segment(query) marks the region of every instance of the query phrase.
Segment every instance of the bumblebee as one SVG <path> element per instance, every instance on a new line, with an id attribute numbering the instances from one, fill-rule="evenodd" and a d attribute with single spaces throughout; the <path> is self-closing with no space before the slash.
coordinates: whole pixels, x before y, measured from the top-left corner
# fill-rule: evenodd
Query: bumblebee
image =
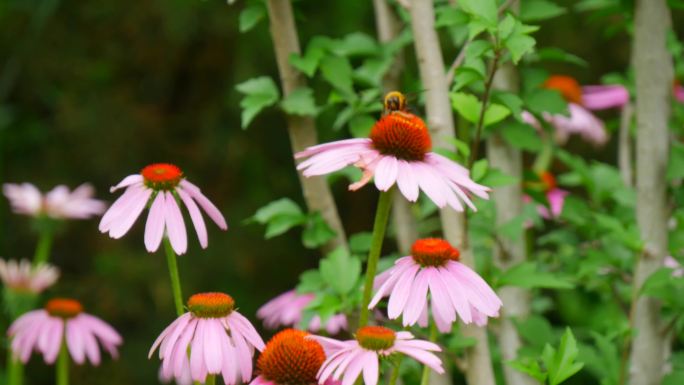
<path id="1" fill-rule="evenodd" d="M 387 115 L 393 113 L 399 112 L 404 113 L 408 113 L 410 112 L 407 105 L 407 100 L 406 96 L 402 93 L 398 91 L 389 91 L 385 96 L 383 102 L 384 109 L 383 110 L 383 115 Z"/>

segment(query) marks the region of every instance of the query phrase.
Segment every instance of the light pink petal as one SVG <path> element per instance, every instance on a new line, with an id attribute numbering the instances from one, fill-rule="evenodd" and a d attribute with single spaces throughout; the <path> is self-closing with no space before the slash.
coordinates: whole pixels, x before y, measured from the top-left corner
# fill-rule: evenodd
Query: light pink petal
<path id="1" fill-rule="evenodd" d="M 375 184 L 377 188 L 381 191 L 387 191 L 395 183 L 397 176 L 398 168 L 397 159 L 393 156 L 382 156 L 379 161 L 374 173 L 375 179 Z"/>
<path id="2" fill-rule="evenodd" d="M 129 205 L 126 206 L 126 211 L 121 213 L 121 215 L 112 222 L 109 232 L 110 237 L 117 239 L 126 234 L 146 206 L 152 191 L 151 189 L 141 188 L 143 190 L 138 194 L 136 194 L 135 199 L 131 201 Z"/>
<path id="3" fill-rule="evenodd" d="M 126 189 L 122 195 L 112 204 L 102 217 L 98 227 L 100 232 L 108 232 L 111 228 L 112 223 L 128 211 L 128 207 L 133 202 L 137 201 L 137 197 L 143 194 L 145 187 L 134 186 Z"/>
<path id="4" fill-rule="evenodd" d="M 677 84 L 674 88 L 674 95 L 675 99 L 681 103 L 684 103 L 684 86 Z"/>
<path id="5" fill-rule="evenodd" d="M 110 192 L 113 192 L 119 189 L 130 186 L 136 184 L 142 184 L 144 179 L 142 175 L 138 174 L 134 174 L 126 177 L 118 184 L 117 185 L 110 188 Z"/>
<path id="6" fill-rule="evenodd" d="M 534 128 L 538 131 L 539 131 L 543 130 L 541 124 L 533 114 L 528 111 L 525 110 L 521 112 L 522 121 Z"/>
<path id="7" fill-rule="evenodd" d="M 403 313 L 403 326 L 409 326 L 414 325 L 417 321 L 423 309 L 427 306 L 428 284 L 428 273 L 427 269 L 422 269 L 417 275 L 412 286 L 410 295 Z"/>
<path id="8" fill-rule="evenodd" d="M 49 320 L 50 328 L 46 330 L 46 339 L 43 351 L 43 355 L 45 363 L 50 365 L 55 362 L 62 344 L 63 333 L 64 329 L 64 325 L 63 321 L 55 319 Z"/>
<path id="9" fill-rule="evenodd" d="M 217 225 L 220 229 L 225 230 L 229 227 L 228 226 L 223 216 L 216 206 L 205 196 L 204 196 L 199 188 L 190 182 L 184 179 L 180 183 L 181 187 L 192 197 L 207 214 Z"/>
<path id="10" fill-rule="evenodd" d="M 173 195 L 169 192 L 165 192 L 165 207 L 164 205 L 165 220 L 168 238 L 175 252 L 179 255 L 185 254 L 187 250 L 187 236 L 184 221 L 179 207 Z"/>
<path id="11" fill-rule="evenodd" d="M 204 342 L 203 344 L 204 348 L 204 359 L 207 369 L 210 374 L 217 374 L 221 371 L 223 360 L 221 344 L 222 339 L 221 338 L 225 333 L 220 323 L 221 322 L 216 322 L 212 319 L 205 322 L 204 335 L 203 334 Z"/>
<path id="12" fill-rule="evenodd" d="M 41 209 L 43 199 L 41 193 L 34 185 L 27 183 L 22 183 L 21 185 L 17 184 L 3 184 L 3 194 L 9 199 L 12 209 L 15 213 L 32 215 L 36 215 Z"/>
<path id="13" fill-rule="evenodd" d="M 404 197 L 411 202 L 415 202 L 418 198 L 419 194 L 419 187 L 415 171 L 411 163 L 403 160 L 399 160 L 398 165 L 397 184 L 399 189 Z"/>
<path id="14" fill-rule="evenodd" d="M 434 354 L 424 350 L 411 347 L 405 346 L 400 342 L 396 342 L 395 345 L 394 350 L 402 353 L 410 357 L 431 368 L 440 374 L 444 373 L 441 360 Z"/>
<path id="15" fill-rule="evenodd" d="M 230 327 L 238 327 L 239 332 L 244 336 L 247 341 L 259 351 L 263 351 L 265 345 L 262 339 L 259 335 L 256 330 L 250 322 L 242 315 L 236 311 L 233 311 L 228 317 L 232 322 Z"/>
<path id="16" fill-rule="evenodd" d="M 183 189 L 179 187 L 176 191 L 184 203 L 189 213 L 197 234 L 200 244 L 202 248 L 207 248 L 208 244 L 208 238 L 206 226 L 204 220 L 198 207 L 194 200 Z"/>
<path id="17" fill-rule="evenodd" d="M 447 200 L 448 187 L 440 177 L 435 174 L 431 167 L 426 164 L 417 162 L 413 164 L 421 191 L 422 189 L 426 194 L 438 207 L 442 208 L 446 206 Z"/>
<path id="18" fill-rule="evenodd" d="M 155 341 L 152 346 L 148 354 L 148 359 L 152 357 L 152 355 L 156 349 L 163 341 L 168 340 L 175 341 L 180 334 L 181 330 L 178 330 L 184 328 L 191 319 L 191 313 L 185 313 L 173 322 L 166 328 L 162 332 Z M 160 349 L 160 358 L 166 357 L 167 355 L 163 353 L 164 349 Z M 169 336 L 169 338 L 165 337 Z"/>
<path id="19" fill-rule="evenodd" d="M 101 359 L 101 357 L 97 341 L 89 326 L 88 321 L 81 318 L 77 317 L 71 321 L 77 321 L 79 324 L 79 326 L 82 330 L 82 334 L 84 345 L 85 352 L 88 359 L 94 366 L 99 366 Z"/>
<path id="20" fill-rule="evenodd" d="M 204 360 L 204 336 L 206 325 L 208 321 L 205 319 L 199 319 L 195 331 L 194 339 L 192 339 L 190 353 L 190 364 L 192 377 L 194 381 L 198 381 L 202 383 L 205 381 L 207 374 L 207 369 Z"/>
<path id="21" fill-rule="evenodd" d="M 551 214 L 556 218 L 560 216 L 562 212 L 563 207 L 565 198 L 569 193 L 568 191 L 557 188 L 554 188 L 547 192 L 546 196 L 551 210 Z"/>
<path id="22" fill-rule="evenodd" d="M 298 165 L 298 170 L 303 170 L 303 175 L 308 176 L 324 175 L 341 169 L 347 166 L 354 164 L 363 160 L 364 155 L 372 151 L 365 145 L 356 145 L 347 147 L 334 149 L 315 155 Z"/>
<path id="23" fill-rule="evenodd" d="M 316 375 L 320 383 L 327 381 L 334 371 L 339 365 L 343 361 L 348 357 L 348 350 L 339 350 L 332 354 L 328 354 L 326 359 Z"/>
<path id="24" fill-rule="evenodd" d="M 402 273 L 390 296 L 388 307 L 388 317 L 391 319 L 397 319 L 404 309 L 410 293 L 416 273 L 420 270 L 420 265 L 414 265 Z"/>
<path id="25" fill-rule="evenodd" d="M 362 351 L 357 353 L 353 360 L 349 364 L 347 368 L 344 372 L 343 385 L 353 385 L 355 381 L 359 376 L 365 365 L 369 364 L 373 359 L 378 360 L 376 353 L 368 351 Z"/>
<path id="26" fill-rule="evenodd" d="M 369 304 L 369 309 L 373 309 L 383 297 L 395 287 L 396 283 L 405 271 L 416 264 L 411 262 L 413 257 L 403 257 L 396 261 L 394 266 L 387 270 L 388 276 L 380 286 Z"/>
<path id="27" fill-rule="evenodd" d="M 172 349 L 166 357 L 163 363 L 165 368 L 168 360 L 169 371 L 172 371 L 174 377 L 178 378 L 182 378 L 189 375 L 191 376 L 190 371 L 188 352 L 188 347 L 195 336 L 195 332 L 199 320 L 195 318 L 191 318 L 189 323 L 185 327 L 182 333 L 172 346 Z M 186 369 L 188 373 L 185 373 Z"/>
<path id="28" fill-rule="evenodd" d="M 433 316 L 436 320 L 440 320 L 437 325 L 442 333 L 447 333 L 451 330 L 451 325 L 456 319 L 455 309 L 454 309 L 450 298 L 448 294 L 448 289 L 439 276 L 441 272 L 436 268 L 431 268 L 428 275 L 432 307 Z"/>
<path id="29" fill-rule="evenodd" d="M 596 145 L 601 145 L 606 143 L 608 139 L 606 131 L 602 121 L 597 118 L 588 110 L 574 103 L 567 104 L 571 116 L 556 115 L 548 116 L 549 122 L 554 125 L 557 133 L 561 139 L 571 134 L 578 134 L 588 141 Z"/>
<path id="30" fill-rule="evenodd" d="M 299 152 L 295 154 L 295 158 L 298 159 L 306 157 L 333 149 L 343 147 L 354 146 L 362 144 L 370 145 L 371 140 L 367 138 L 352 138 L 354 139 L 349 139 L 331 142 L 317 145 L 309 147 L 303 151 Z"/>
<path id="31" fill-rule="evenodd" d="M 378 359 L 377 355 L 373 352 L 366 352 L 366 361 L 363 368 L 363 376 L 365 385 L 377 385 L 379 374 L 379 366 Z"/>
<path id="32" fill-rule="evenodd" d="M 66 337 L 67 347 L 70 354 L 75 363 L 79 364 L 83 364 L 85 360 L 85 345 L 84 336 L 82 330 L 78 327 L 78 323 L 73 322 L 72 320 L 66 322 Z"/>
<path id="33" fill-rule="evenodd" d="M 478 310 L 490 316 L 496 315 L 502 305 L 501 301 L 488 284 L 476 273 L 468 267 L 458 262 L 449 261 L 447 267 L 456 277 L 460 282 L 466 296 L 468 297 L 468 301 Z"/>
<path id="34" fill-rule="evenodd" d="M 233 385 L 238 383 L 238 367 L 236 363 L 239 359 L 238 353 L 235 348 L 230 342 L 227 335 L 224 332 L 224 337 L 225 341 L 221 343 L 223 359 L 224 359 L 222 366 L 222 372 L 223 380 L 226 385 Z"/>
<path id="35" fill-rule="evenodd" d="M 592 110 L 600 110 L 623 106 L 629 102 L 629 93 L 625 87 L 620 85 L 595 85 L 591 86 L 582 86 L 582 103 L 585 108 Z"/>
<path id="36" fill-rule="evenodd" d="M 165 215 L 164 210 L 165 205 L 164 202 L 165 198 L 163 193 L 158 193 L 154 199 L 149 211 L 146 223 L 144 238 L 145 245 L 148 252 L 155 252 L 158 248 L 163 237 L 165 220 L 164 219 Z"/>
<path id="37" fill-rule="evenodd" d="M 458 315 L 465 324 L 470 324 L 473 320 L 473 315 L 471 312 L 471 306 L 464 293 L 468 292 L 463 288 L 460 281 L 446 269 L 440 269 L 441 274 L 439 276 L 443 281 L 452 304 Z"/>

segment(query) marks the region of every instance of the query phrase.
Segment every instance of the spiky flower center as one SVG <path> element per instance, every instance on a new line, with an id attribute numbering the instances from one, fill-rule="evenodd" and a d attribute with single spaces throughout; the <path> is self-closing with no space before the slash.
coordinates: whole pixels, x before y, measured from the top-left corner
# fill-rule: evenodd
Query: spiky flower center
<path id="1" fill-rule="evenodd" d="M 373 147 L 383 154 L 388 155 L 392 155 L 400 159 L 411 161 L 423 160 L 426 153 L 430 151 L 431 147 L 431 139 L 426 125 L 423 120 L 412 114 L 405 112 L 395 112 L 384 116 L 377 121 L 371 130 L 370 137 L 372 141 Z"/>
<path id="2" fill-rule="evenodd" d="M 267 380 L 280 385 L 310 385 L 316 383 L 316 375 L 326 358 L 323 348 L 317 341 L 305 338 L 309 334 L 303 331 L 291 329 L 286 329 L 275 335 L 267 344 L 257 362 L 257 366 L 261 373 Z"/>
<path id="3" fill-rule="evenodd" d="M 66 319 L 72 318 L 76 316 L 82 312 L 83 308 L 80 302 L 76 300 L 67 298 L 55 298 L 48 301 L 45 306 L 45 310 L 52 316 L 58 317 Z"/>
<path id="4" fill-rule="evenodd" d="M 541 180 L 544 187 L 544 191 L 549 191 L 555 189 L 557 186 L 556 177 L 555 179 L 554 175 L 547 171 L 543 171 L 539 176 Z"/>
<path id="5" fill-rule="evenodd" d="M 440 267 L 445 265 L 448 261 L 452 260 L 457 261 L 460 255 L 459 250 L 451 246 L 451 244 L 445 240 L 437 238 L 428 238 L 426 239 L 418 239 L 413 245 L 411 250 L 414 261 L 424 267 L 432 266 L 435 267 Z"/>
<path id="6" fill-rule="evenodd" d="M 388 328 L 380 326 L 366 326 L 358 329 L 355 336 L 360 346 L 369 350 L 377 351 L 386 350 L 393 346 L 396 338 L 396 335 L 394 331 Z"/>
<path id="7" fill-rule="evenodd" d="M 172 164 L 166 163 L 158 163 L 149 165 L 142 169 L 141 174 L 144 178 L 144 182 L 146 186 L 155 190 L 163 190 L 167 191 L 172 190 L 177 186 L 183 177 L 183 173 L 180 168 Z"/>
<path id="8" fill-rule="evenodd" d="M 544 84 L 545 88 L 559 91 L 566 101 L 577 104 L 582 104 L 582 92 L 579 83 L 573 78 L 569 76 L 559 75 L 553 75 L 548 78 Z"/>
<path id="9" fill-rule="evenodd" d="M 234 301 L 232 297 L 226 294 L 217 292 L 211 292 L 209 293 L 204 293 L 196 294 L 190 297 L 187 304 L 190 311 L 195 316 L 201 318 L 221 318 L 230 314 L 234 309 Z"/>

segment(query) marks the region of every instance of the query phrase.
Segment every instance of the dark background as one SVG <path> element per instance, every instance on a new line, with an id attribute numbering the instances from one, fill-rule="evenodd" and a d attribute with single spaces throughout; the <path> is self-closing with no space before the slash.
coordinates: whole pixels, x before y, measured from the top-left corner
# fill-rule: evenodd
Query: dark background
<path id="1" fill-rule="evenodd" d="M 317 264 L 319 253 L 302 247 L 298 230 L 264 242 L 262 226 L 241 223 L 263 205 L 282 196 L 302 202 L 282 114 L 276 108 L 259 115 L 247 131 L 240 128 L 239 95 L 233 86 L 249 78 L 267 74 L 277 80 L 277 72 L 266 22 L 242 36 L 238 31 L 238 14 L 244 3 L 229 7 L 224 1 L 146 0 L 131 2 L 113 1 L 4 0 L 0 2 L 0 182 L 32 182 L 45 191 L 60 183 L 73 187 L 88 181 L 97 187 L 98 197 L 111 203 L 118 195 L 108 194 L 108 187 L 152 162 L 173 162 L 183 169 L 189 180 L 198 185 L 225 215 L 231 229 L 224 233 L 209 223 L 209 249 L 201 250 L 193 231 L 189 229 L 189 251 L 179 259 L 184 296 L 203 291 L 224 291 L 234 296 L 239 310 L 261 328 L 254 316 L 257 308 L 271 297 L 296 285 L 298 273 Z M 51 261 L 62 269 L 63 277 L 47 295 L 71 296 L 82 300 L 87 311 L 106 320 L 121 332 L 125 340 L 118 362 L 106 358 L 100 368 L 85 366 L 74 369 L 73 384 L 155 384 L 158 359 L 147 361 L 147 349 L 175 314 L 163 252 L 146 254 L 142 238 L 144 222 L 140 220 L 122 240 L 113 240 L 97 231 L 98 219 L 68 222 L 55 241 Z M 565 64 L 551 65 L 549 70 L 573 74 L 582 82 L 596 83 L 604 73 L 625 71 L 629 60 L 629 39 L 623 32 L 605 38 L 606 24 L 612 20 L 570 13 L 543 24 L 538 45 L 560 47 L 592 63 L 588 69 Z M 300 38 L 304 42 L 317 33 L 337 38 L 356 31 L 375 35 L 371 1 L 297 1 Z M 11 214 L 7 202 L 0 203 L 0 256 L 7 258 L 31 258 L 37 240 L 28 218 Z M 374 191 L 368 188 L 354 195 L 347 193 L 344 181 L 334 185 L 341 216 L 349 233 L 371 229 Z M 50 383 L 51 373 L 35 355 L 28 367 L 30 383 Z M 578 147 L 585 155 L 615 159 L 611 146 L 599 153 L 590 147 Z M 325 114 L 319 121 L 320 136 L 329 140 L 334 134 L 329 129 L 331 116 Z M 446 44 L 445 56 L 450 62 L 458 50 Z M 409 78 L 417 73 L 409 67 Z"/>

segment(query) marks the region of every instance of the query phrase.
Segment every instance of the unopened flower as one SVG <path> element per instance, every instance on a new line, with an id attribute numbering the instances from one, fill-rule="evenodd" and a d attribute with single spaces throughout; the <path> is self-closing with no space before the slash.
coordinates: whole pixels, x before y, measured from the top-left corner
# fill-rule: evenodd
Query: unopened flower
<path id="1" fill-rule="evenodd" d="M 311 385 L 316 384 L 317 380 L 316 376 L 327 357 L 320 343 L 313 339 L 305 338 L 310 334 L 306 332 L 292 329 L 286 329 L 276 334 L 266 345 L 257 362 L 257 369 L 259 374 L 249 385 Z M 324 385 L 339 385 L 338 381 L 328 380 Z"/>
<path id="2" fill-rule="evenodd" d="M 34 268 L 29 260 L 23 259 L 18 262 L 14 260 L 5 261 L 4 259 L 0 259 L 0 278 L 5 286 L 15 291 L 38 294 L 54 284 L 59 277 L 59 269 L 54 266 L 44 263 Z"/>
<path id="3" fill-rule="evenodd" d="M 11 339 L 11 349 L 23 363 L 27 363 L 33 350 L 40 352 L 48 365 L 54 363 L 63 343 L 65 342 L 71 357 L 76 364 L 83 364 L 87 358 L 92 365 L 98 365 L 102 361 L 98 343 L 115 358 L 119 357 L 117 348 L 122 342 L 122 338 L 112 327 L 100 319 L 84 312 L 81 304 L 74 299 L 56 298 L 47 302 L 44 309 L 31 311 L 19 317 L 8 329 L 8 334 Z"/>
<path id="4" fill-rule="evenodd" d="M 397 353 L 405 355 L 429 367 L 440 374 L 444 372 L 441 361 L 433 352 L 441 351 L 438 345 L 428 341 L 415 339 L 411 333 L 403 331 L 397 332 L 383 326 L 366 326 L 357 330 L 354 340 L 341 341 L 319 336 L 310 336 L 322 345 L 327 357 L 317 375 L 319 385 L 324 383 L 330 379 L 343 381 L 343 385 L 353 384 L 359 376 L 363 375 L 363 381 L 365 385 L 377 385 L 379 375 L 379 358 L 386 357 Z"/>
<path id="5" fill-rule="evenodd" d="M 255 348 L 262 352 L 264 346 L 264 342 L 249 321 L 234 309 L 234 301 L 229 295 L 221 293 L 202 293 L 191 296 L 187 303 L 189 311 L 179 317 L 164 330 L 154 343 L 149 353 L 150 358 L 156 349 L 159 348 L 159 356 L 162 361 L 162 377 L 181 379 L 185 376 L 188 367 L 192 380 L 204 383 L 208 375 L 222 375 L 224 383 L 228 385 L 250 381 L 252 377 L 252 359 Z"/>
<path id="6" fill-rule="evenodd" d="M 263 320 L 265 326 L 270 329 L 275 329 L 282 326 L 294 327 L 298 326 L 302 318 L 304 310 L 310 302 L 314 300 L 315 295 L 310 293 L 304 294 L 299 294 L 294 290 L 290 290 L 274 298 L 262 306 L 257 312 L 257 317 Z M 321 319 L 318 315 L 314 316 L 309 323 L 307 329 L 312 332 L 317 332 L 322 329 L 325 329 L 327 333 L 333 335 L 347 329 L 347 317 L 343 314 L 334 314 L 328 318 L 326 322 L 322 325 Z"/>
<path id="7" fill-rule="evenodd" d="M 148 165 L 138 174 L 129 175 L 117 185 L 111 188 L 112 192 L 122 188 L 127 189 L 103 216 L 99 225 L 99 231 L 109 233 L 110 237 L 117 239 L 126 234 L 143 210 L 149 204 L 150 210 L 146 223 L 144 240 L 146 248 L 149 252 L 155 252 L 159 247 L 165 232 L 176 254 L 184 254 L 187 249 L 187 237 L 185 225 L 179 204 L 180 200 L 185 205 L 195 228 L 201 247 L 205 249 L 208 245 L 208 238 L 205 223 L 198 206 L 223 230 L 227 229 L 226 221 L 216 206 L 205 197 L 198 187 L 186 180 L 181 170 L 174 165 L 163 163 Z"/>
<path id="8" fill-rule="evenodd" d="M 350 190 L 357 190 L 374 178 L 375 186 L 382 191 L 388 191 L 395 183 L 403 195 L 411 202 L 416 202 L 421 189 L 440 208 L 449 206 L 458 211 L 463 211 L 463 201 L 474 210 L 476 210 L 468 194 L 473 194 L 487 200 L 489 188 L 475 183 L 470 177 L 467 169 L 447 158 L 431 151 L 431 139 L 426 125 L 418 116 L 403 112 L 386 114 L 374 124 L 369 138 L 349 139 L 314 146 L 294 155 L 297 159 L 310 158 L 299 164 L 298 168 L 307 177 L 328 174 L 339 170 L 349 165 L 354 165 L 364 172 L 361 180 L 348 186 Z"/>
<path id="9" fill-rule="evenodd" d="M 86 219 L 104 212 L 105 208 L 104 202 L 93 198 L 95 189 L 89 184 L 83 184 L 71 191 L 65 185 L 59 185 L 44 195 L 33 185 L 28 183 L 20 184 L 3 184 L 3 193 L 8 198 L 15 213 L 38 217 L 44 215 L 54 219 Z"/>
<path id="10" fill-rule="evenodd" d="M 625 87 L 618 85 L 594 85 L 581 87 L 573 77 L 559 75 L 555 75 L 548 78 L 544 84 L 545 88 L 559 91 L 568 104 L 568 115 L 544 113 L 543 116 L 546 121 L 555 127 L 556 140 L 560 143 L 565 143 L 571 134 L 577 134 L 587 141 L 596 145 L 602 145 L 606 143 L 608 138 L 603 122 L 590 112 L 590 110 L 599 110 L 624 106 L 629 100 L 629 94 Z M 542 127 L 533 115 L 525 111 L 523 115 L 523 120 L 537 129 Z"/>
<path id="11" fill-rule="evenodd" d="M 389 296 L 388 315 L 389 319 L 397 319 L 401 314 L 403 326 L 409 326 L 417 323 L 421 326 L 428 326 L 428 293 L 430 300 L 430 309 L 436 325 L 441 332 L 449 332 L 458 315 L 464 323 L 475 323 L 481 326 L 487 323 L 487 317 L 497 317 L 502 303 L 496 294 L 478 274 L 465 265 L 459 262 L 459 251 L 452 247 L 446 240 L 430 238 L 417 240 L 413 245 L 411 255 L 398 259 L 393 267 L 376 277 L 374 286 L 377 291 L 368 308 L 374 308 L 384 296 Z"/>

